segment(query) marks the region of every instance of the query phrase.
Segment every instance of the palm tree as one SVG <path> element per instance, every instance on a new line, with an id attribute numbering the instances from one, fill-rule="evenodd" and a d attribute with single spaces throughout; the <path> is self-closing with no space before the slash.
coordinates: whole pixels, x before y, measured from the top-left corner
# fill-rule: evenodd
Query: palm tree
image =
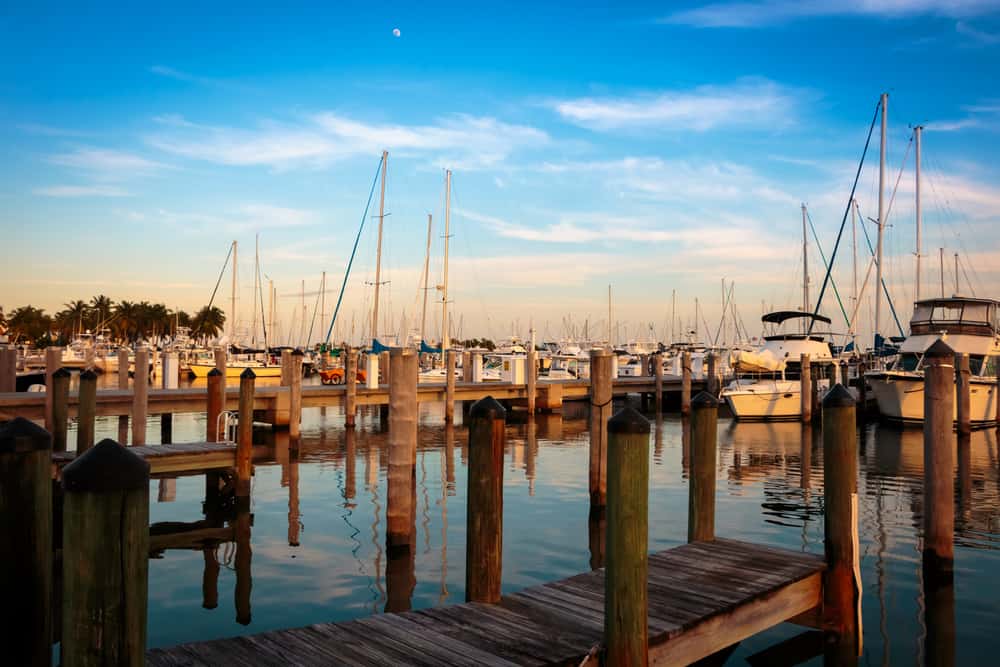
<path id="1" fill-rule="evenodd" d="M 45 314 L 43 310 L 29 305 L 17 308 L 12 311 L 8 319 L 8 331 L 15 343 L 20 339 L 24 339 L 36 345 L 42 341 L 49 338 L 49 332 L 52 325 L 52 318 Z"/>
<path id="2" fill-rule="evenodd" d="M 134 342 L 138 336 L 139 314 L 137 304 L 127 301 L 121 301 L 115 307 L 115 331 L 120 339 L 129 342 Z"/>
<path id="3" fill-rule="evenodd" d="M 106 326 L 111 317 L 114 304 L 110 298 L 102 294 L 92 297 L 90 304 L 90 308 L 93 328 L 98 332 Z"/>
<path id="4" fill-rule="evenodd" d="M 226 317 L 222 310 L 218 307 L 212 306 L 205 306 L 197 312 L 191 321 L 192 332 L 195 337 L 216 338 L 223 329 L 225 323 Z"/>
<path id="5" fill-rule="evenodd" d="M 64 315 L 64 323 L 68 326 L 70 334 L 77 333 L 82 333 L 84 318 L 88 316 L 89 312 L 89 307 L 86 301 L 80 300 L 76 300 L 64 304 L 64 311 L 61 311 L 60 315 Z"/>

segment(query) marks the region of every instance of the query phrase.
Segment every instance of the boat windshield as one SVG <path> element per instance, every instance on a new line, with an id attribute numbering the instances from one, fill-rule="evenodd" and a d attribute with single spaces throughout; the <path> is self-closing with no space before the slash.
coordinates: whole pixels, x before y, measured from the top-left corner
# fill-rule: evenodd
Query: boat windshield
<path id="1" fill-rule="evenodd" d="M 895 366 L 895 370 L 912 372 L 918 370 L 920 366 L 920 355 L 913 353 L 901 353 L 898 358 Z"/>
<path id="2" fill-rule="evenodd" d="M 978 333 L 980 329 L 985 334 L 994 326 L 995 310 L 994 304 L 958 301 L 945 302 L 939 301 L 931 301 L 916 304 L 911 322 L 912 333 L 925 333 L 942 329 L 953 330 L 957 333 Z"/>

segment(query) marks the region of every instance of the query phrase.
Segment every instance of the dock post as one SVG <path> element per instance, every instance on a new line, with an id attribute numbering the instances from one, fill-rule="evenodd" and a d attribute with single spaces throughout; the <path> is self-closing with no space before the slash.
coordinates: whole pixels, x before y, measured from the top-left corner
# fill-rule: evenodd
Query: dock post
<path id="1" fill-rule="evenodd" d="M 471 352 L 467 350 L 462 351 L 463 367 L 463 382 L 469 383 L 473 381 L 472 356 Z M 998 410 L 998 414 L 1000 414 L 1000 410 Z M 997 383 L 1000 383 L 999 379 Z"/>
<path id="2" fill-rule="evenodd" d="M 9 347 L 5 346 L 0 348 L 0 393 L 12 392 L 16 392 L 17 351 L 15 347 Z"/>
<path id="3" fill-rule="evenodd" d="M 923 512 L 924 536 L 923 555 L 924 567 L 931 567 L 941 573 L 952 573 L 954 557 L 954 443 L 952 429 L 954 410 L 953 404 L 954 352 L 943 340 L 937 340 L 924 354 L 924 508 Z"/>
<path id="4" fill-rule="evenodd" d="M 62 452 L 67 451 L 68 410 L 69 389 L 71 374 L 67 368 L 60 368 L 52 374 L 50 387 L 52 406 L 52 414 L 51 418 L 53 441 L 53 451 Z"/>
<path id="5" fill-rule="evenodd" d="M 691 393 L 692 371 L 691 357 L 690 352 L 683 352 L 681 360 L 682 383 L 681 392 L 681 414 L 686 417 L 690 412 Z"/>
<path id="6" fill-rule="evenodd" d="M 475 403 L 470 410 L 469 420 L 466 576 L 466 602 L 497 603 L 501 598 L 503 503 L 503 461 L 505 446 L 506 410 L 491 396 L 487 396 Z"/>
<path id="7" fill-rule="evenodd" d="M 446 423 L 454 423 L 455 377 L 456 361 L 455 350 L 445 350 L 446 360 L 445 368 L 446 372 L 446 384 L 445 419 Z"/>
<path id="8" fill-rule="evenodd" d="M 655 386 L 655 409 L 658 414 L 662 412 L 663 392 L 663 380 L 662 353 L 658 352 L 653 355 Z"/>
<path id="9" fill-rule="evenodd" d="M 129 388 L 129 354 L 127 349 L 119 349 L 118 354 L 118 389 L 126 392 Z M 118 422 L 118 442 L 121 444 L 127 444 L 129 432 L 129 414 L 119 415 Z"/>
<path id="10" fill-rule="evenodd" d="M 703 391 L 693 399 L 690 422 L 691 436 L 691 468 L 689 486 L 688 529 L 688 542 L 714 541 L 715 498 L 716 488 L 717 423 L 718 401 L 713 395 Z"/>
<path id="11" fill-rule="evenodd" d="M 382 378 L 380 384 L 391 385 L 391 358 L 390 351 L 386 350 L 379 354 L 380 368 Z"/>
<path id="12" fill-rule="evenodd" d="M 970 362 L 968 353 L 956 353 L 954 358 L 955 368 L 955 397 L 956 403 L 955 408 L 957 433 L 961 435 L 969 435 L 971 431 L 971 385 Z"/>
<path id="13" fill-rule="evenodd" d="M 344 407 L 346 427 L 354 427 L 356 418 L 357 375 L 358 359 L 357 351 L 349 345 L 344 348 L 345 359 L 344 364 L 345 374 L 345 403 Z"/>
<path id="14" fill-rule="evenodd" d="M 244 499 L 248 502 L 250 492 L 252 465 L 252 442 L 255 381 L 255 374 L 249 366 L 240 375 L 237 446 L 236 453 L 236 495 L 238 499 Z"/>
<path id="15" fill-rule="evenodd" d="M 4 643 L 5 661 L 12 665 L 50 665 L 52 638 L 52 533 L 53 509 L 51 476 L 52 438 L 48 432 L 29 420 L 19 417 L 0 426 L 0 564 L 0 595 L 6 602 L 0 615 L 6 637 L 12 639 Z"/>
<path id="16" fill-rule="evenodd" d="M 289 437 L 294 440 L 300 437 L 301 429 L 302 397 L 303 364 L 304 354 L 302 350 L 297 348 L 291 355 L 289 415 Z"/>
<path id="17" fill-rule="evenodd" d="M 207 381 L 206 437 L 207 442 L 219 442 L 219 426 L 220 416 L 225 408 L 225 385 L 223 373 L 216 367 L 208 372 Z M 229 434 L 225 434 L 222 439 L 226 439 Z"/>
<path id="18" fill-rule="evenodd" d="M 827 569 L 824 575 L 823 621 L 826 628 L 845 638 L 855 636 L 858 629 L 860 594 L 855 576 L 859 561 L 858 544 L 858 516 L 855 402 L 853 396 L 841 385 L 837 385 L 824 397 L 822 413 L 824 459 L 824 540 Z"/>
<path id="19" fill-rule="evenodd" d="M 148 405 L 149 373 L 149 351 L 145 348 L 138 348 L 135 352 L 135 361 L 133 375 L 132 435 L 131 442 L 133 446 L 146 445 L 146 436 Z"/>
<path id="20" fill-rule="evenodd" d="M 607 486 L 607 423 L 612 413 L 613 386 L 612 381 L 612 351 L 608 349 L 595 349 L 590 352 L 590 436 L 589 489 L 592 509 L 606 506 Z"/>
<path id="21" fill-rule="evenodd" d="M 863 360 L 860 360 L 857 366 L 857 384 L 858 404 L 862 418 L 865 415 L 867 407 L 867 389 L 865 377 L 867 366 Z"/>
<path id="22" fill-rule="evenodd" d="M 236 546 L 233 565 L 235 572 L 234 601 L 237 623 L 245 626 L 250 624 L 252 620 L 251 603 L 252 581 L 251 515 L 247 509 L 239 510 L 233 523 Z"/>
<path id="23" fill-rule="evenodd" d="M 713 396 L 717 396 L 719 392 L 717 385 L 717 355 L 714 353 L 708 353 L 706 356 L 706 376 L 705 381 L 706 387 L 706 391 Z"/>
<path id="24" fill-rule="evenodd" d="M 608 488 L 605 587 L 604 666 L 642 666 L 648 663 L 647 613 L 649 440 L 650 423 L 634 409 L 627 407 L 618 412 L 608 423 Z"/>
<path id="25" fill-rule="evenodd" d="M 292 360 L 291 356 L 292 352 L 288 347 L 281 350 L 280 359 L 280 386 L 285 387 L 291 387 L 292 369 Z"/>
<path id="26" fill-rule="evenodd" d="M 812 376 L 810 354 L 802 353 L 800 359 L 800 401 L 801 423 L 809 425 L 812 421 Z"/>
<path id="27" fill-rule="evenodd" d="M 202 606 L 206 609 L 215 609 L 218 605 L 218 577 L 221 569 L 214 546 L 207 545 L 203 548 L 204 564 L 202 586 L 203 601 Z"/>
<path id="28" fill-rule="evenodd" d="M 112 440 L 106 438 L 63 469 L 62 482 L 64 492 L 62 629 L 61 633 L 62 665 L 69 667 L 80 665 L 143 665 L 145 661 L 148 587 L 147 580 L 149 537 L 149 463 Z"/>
<path id="29" fill-rule="evenodd" d="M 52 405 L 53 389 L 52 376 L 58 369 L 62 367 L 62 347 L 50 346 L 45 349 L 45 384 L 46 388 L 45 397 L 45 429 L 54 434 L 54 425 L 52 417 Z"/>
<path id="30" fill-rule="evenodd" d="M 179 365 L 178 353 L 173 351 L 167 351 L 162 354 L 161 361 L 161 387 L 164 389 L 178 389 Z M 172 434 L 173 414 L 166 412 L 161 414 L 161 443 L 166 444 L 172 442 Z"/>
<path id="31" fill-rule="evenodd" d="M 418 418 L 417 384 L 419 368 L 417 355 L 414 350 L 406 348 L 395 348 L 392 352 L 392 362 L 393 370 L 390 376 L 389 395 L 389 448 L 387 517 L 387 547 L 390 552 L 404 553 L 412 549 L 415 516 L 416 461 Z"/>
<path id="32" fill-rule="evenodd" d="M 529 415 L 534 415 L 536 411 L 537 385 L 537 378 L 538 372 L 537 365 L 537 354 L 533 343 L 529 343 L 529 347 L 526 358 L 526 380 L 527 410 Z"/>
<path id="33" fill-rule="evenodd" d="M 87 369 L 80 373 L 79 384 L 77 418 L 78 425 L 76 450 L 77 456 L 81 455 L 95 444 L 95 430 L 97 383 L 97 375 L 93 369 Z"/>

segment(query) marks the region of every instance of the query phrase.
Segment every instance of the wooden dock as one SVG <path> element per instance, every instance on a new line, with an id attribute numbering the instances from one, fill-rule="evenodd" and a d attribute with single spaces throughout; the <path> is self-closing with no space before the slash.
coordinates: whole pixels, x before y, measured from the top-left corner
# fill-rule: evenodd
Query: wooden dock
<path id="1" fill-rule="evenodd" d="M 128 450 L 146 460 L 150 465 L 150 476 L 175 476 L 189 474 L 198 474 L 217 469 L 234 468 L 236 461 L 236 445 L 231 442 L 220 442 L 216 443 L 202 442 L 200 443 L 184 443 L 129 447 Z M 76 456 L 74 452 L 53 452 L 52 457 L 55 478 L 63 467 L 73 461 Z"/>
<path id="2" fill-rule="evenodd" d="M 578 665 L 601 643 L 604 629 L 604 569 L 526 589 L 502 598 L 499 604 L 466 603 L 395 614 L 378 615 L 342 623 L 330 623 L 147 651 L 147 665 L 156 666 L 331 664 L 381 665 L 388 664 L 435 665 Z M 718 538 L 711 542 L 688 544 L 649 556 L 648 586 L 649 659 L 651 664 L 688 664 L 821 605 L 824 560 L 819 556 Z"/>

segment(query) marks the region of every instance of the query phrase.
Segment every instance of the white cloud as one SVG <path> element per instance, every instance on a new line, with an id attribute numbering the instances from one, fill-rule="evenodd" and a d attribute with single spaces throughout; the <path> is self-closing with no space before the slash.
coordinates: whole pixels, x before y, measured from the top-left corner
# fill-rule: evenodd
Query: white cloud
<path id="1" fill-rule="evenodd" d="M 846 16 L 878 17 L 891 19 L 920 15 L 928 15 L 958 18 L 988 14 L 1000 8 L 998 0 L 766 0 L 757 2 L 719 2 L 679 11 L 659 20 L 660 23 L 687 25 L 705 28 L 749 28 L 775 25 L 801 19 Z"/>
<path id="2" fill-rule="evenodd" d="M 108 179 L 122 179 L 134 176 L 138 174 L 146 174 L 167 168 L 165 164 L 148 159 L 133 153 L 106 149 L 84 147 L 71 152 L 53 155 L 48 158 L 49 162 L 62 166 L 83 170 L 89 172 L 98 177 Z"/>
<path id="3" fill-rule="evenodd" d="M 754 127 L 771 128 L 793 122 L 797 106 L 802 93 L 765 80 L 747 78 L 726 86 L 710 85 L 701 86 L 688 90 L 675 90 L 621 97 L 588 97 L 558 101 L 551 106 L 565 120 L 589 129 L 603 131 L 637 128 L 677 131 L 705 131 L 723 127 Z"/>
<path id="4" fill-rule="evenodd" d="M 374 155 L 384 149 L 403 156 L 428 156 L 437 164 L 471 169 L 487 167 L 503 161 L 513 151 L 545 144 L 550 140 L 546 133 L 533 127 L 508 124 L 489 117 L 477 117 L 461 114 L 447 116 L 430 125 L 375 124 L 359 121 L 331 112 L 324 112 L 290 123 L 266 122 L 253 129 L 197 125 L 176 116 L 161 116 L 156 119 L 165 129 L 146 137 L 148 143 L 158 149 L 189 158 L 230 165 L 266 165 L 280 169 L 300 166 L 315 167 L 356 155 Z"/>
<path id="5" fill-rule="evenodd" d="M 993 103 L 965 106 L 961 109 L 967 113 L 966 117 L 953 120 L 932 121 L 924 124 L 927 131 L 951 132 L 972 128 L 995 128 L 1000 117 L 1000 105 Z"/>
<path id="6" fill-rule="evenodd" d="M 49 186 L 37 188 L 33 190 L 34 194 L 42 196 L 60 198 L 83 197 L 125 197 L 131 195 L 126 191 L 117 187 L 101 185 L 60 185 L 58 186 Z"/>
<path id="7" fill-rule="evenodd" d="M 159 209 L 154 212 L 129 211 L 121 213 L 132 220 L 148 219 L 153 222 L 178 226 L 190 232 L 223 231 L 230 233 L 250 232 L 265 229 L 292 228 L 313 225 L 320 221 L 320 215 L 316 211 L 279 206 L 263 203 L 247 203 L 234 208 L 227 208 L 217 212 L 184 212 Z"/>

